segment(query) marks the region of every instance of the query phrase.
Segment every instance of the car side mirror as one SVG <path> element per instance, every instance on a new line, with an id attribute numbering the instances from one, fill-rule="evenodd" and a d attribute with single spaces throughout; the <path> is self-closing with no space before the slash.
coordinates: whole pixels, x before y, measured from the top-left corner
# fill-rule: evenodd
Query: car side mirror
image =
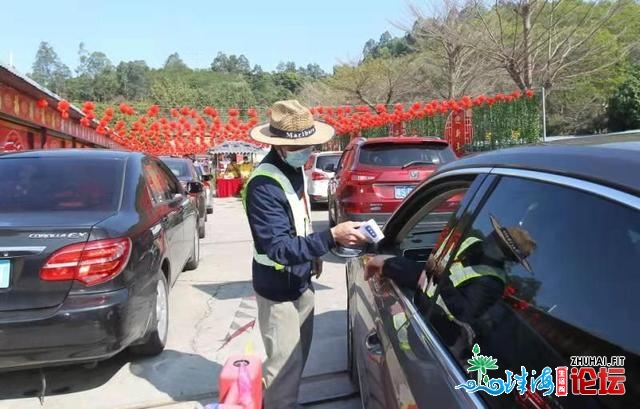
<path id="1" fill-rule="evenodd" d="M 198 182 L 191 182 L 187 183 L 187 192 L 190 194 L 197 194 L 202 192 L 203 191 L 203 187 L 202 183 Z"/>
<path id="2" fill-rule="evenodd" d="M 210 174 L 206 174 L 202 175 L 203 182 L 204 181 L 208 181 L 212 180 L 212 175 Z"/>
<path id="3" fill-rule="evenodd" d="M 324 171 L 329 172 L 335 172 L 335 164 L 330 163 L 330 164 L 325 165 L 325 167 L 323 169 Z"/>

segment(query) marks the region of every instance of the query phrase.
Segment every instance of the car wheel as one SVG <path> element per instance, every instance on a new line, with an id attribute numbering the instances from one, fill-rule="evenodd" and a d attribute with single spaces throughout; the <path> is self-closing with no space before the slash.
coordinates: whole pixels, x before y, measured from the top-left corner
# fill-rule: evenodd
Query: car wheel
<path id="1" fill-rule="evenodd" d="M 197 231 L 198 229 L 198 234 L 199 238 L 205 238 L 206 233 L 206 229 L 205 220 L 203 217 L 201 224 L 200 222 Z"/>
<path id="2" fill-rule="evenodd" d="M 191 258 L 187 262 L 184 269 L 187 271 L 190 270 L 196 270 L 199 264 L 200 251 L 199 246 L 200 236 L 198 231 L 194 236 L 193 248 Z"/>
<path id="3" fill-rule="evenodd" d="M 336 226 L 336 221 L 334 217 L 334 213 L 333 209 L 334 207 L 332 204 L 332 202 L 328 202 L 328 212 L 329 226 L 332 227 Z"/>
<path id="4" fill-rule="evenodd" d="M 168 296 L 168 285 L 167 280 L 163 273 L 159 272 L 156 286 L 155 303 L 155 308 L 152 310 L 151 325 L 143 339 L 143 343 L 131 346 L 130 349 L 134 354 L 148 356 L 154 356 L 159 354 L 164 350 L 166 343 L 168 331 L 168 319 L 169 321 L 168 310 L 169 303 Z"/>

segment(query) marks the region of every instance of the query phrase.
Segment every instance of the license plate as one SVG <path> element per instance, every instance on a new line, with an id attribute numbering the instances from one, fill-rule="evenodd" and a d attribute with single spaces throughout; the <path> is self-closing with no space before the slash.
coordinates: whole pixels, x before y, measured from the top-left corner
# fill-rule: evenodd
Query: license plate
<path id="1" fill-rule="evenodd" d="M 0 260 L 0 289 L 8 288 L 9 287 L 10 277 L 10 271 L 11 265 L 10 260 Z"/>
<path id="2" fill-rule="evenodd" d="M 412 186 L 395 186 L 395 198 L 398 199 L 403 199 L 412 191 L 414 187 Z"/>

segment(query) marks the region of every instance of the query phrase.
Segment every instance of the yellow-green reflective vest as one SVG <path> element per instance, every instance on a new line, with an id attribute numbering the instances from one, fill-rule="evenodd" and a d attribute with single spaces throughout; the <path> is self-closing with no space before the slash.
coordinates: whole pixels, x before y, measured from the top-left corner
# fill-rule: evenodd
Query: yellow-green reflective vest
<path id="1" fill-rule="evenodd" d="M 252 172 L 245 184 L 245 188 L 242 195 L 243 205 L 246 210 L 246 200 L 247 202 L 246 191 L 249 183 L 254 177 L 261 176 L 269 177 L 277 182 L 284 192 L 293 216 L 295 230 L 297 236 L 305 236 L 312 232 L 307 206 L 304 202 L 309 203 L 307 195 L 306 182 L 305 176 L 303 171 L 304 188 L 303 199 L 300 199 L 291 184 L 290 180 L 276 166 L 266 163 L 262 163 Z M 254 245 L 254 259 L 258 264 L 273 267 L 277 270 L 284 270 L 284 266 L 268 258 L 266 254 L 258 253 Z"/>
<path id="2" fill-rule="evenodd" d="M 479 277 L 488 276 L 493 276 L 506 283 L 506 276 L 502 269 L 486 265 L 463 266 L 460 261 L 454 261 L 449 269 L 450 273 L 449 277 L 454 287 L 457 287 L 468 280 Z M 468 237 L 461 245 L 457 253 L 457 258 L 467 249 L 472 245 L 483 240 L 475 237 Z M 445 312 L 450 319 L 455 319 L 454 315 L 450 312 L 442 298 L 439 295 L 436 302 Z M 436 285 L 430 282 L 425 291 L 426 295 L 431 298 L 435 295 Z"/>

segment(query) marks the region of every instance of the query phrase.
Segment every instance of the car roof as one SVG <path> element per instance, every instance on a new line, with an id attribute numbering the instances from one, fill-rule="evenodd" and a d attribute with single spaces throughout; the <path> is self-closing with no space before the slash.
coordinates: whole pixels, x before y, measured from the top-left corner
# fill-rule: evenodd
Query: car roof
<path id="1" fill-rule="evenodd" d="M 342 155 L 342 151 L 318 151 L 320 152 L 316 152 L 312 153 L 312 155 L 319 156 L 338 155 Z"/>
<path id="2" fill-rule="evenodd" d="M 191 159 L 178 157 L 168 156 L 159 156 L 158 158 L 162 160 L 163 161 L 167 160 L 172 161 L 181 161 L 190 163 L 195 165 L 193 161 Z"/>
<path id="3" fill-rule="evenodd" d="M 577 146 L 571 145 L 538 145 L 492 151 L 457 160 L 443 166 L 437 173 L 440 173 L 456 169 L 483 167 L 507 168 L 537 171 L 572 177 L 605 185 L 636 194 L 640 194 L 640 180 L 637 176 L 640 172 L 640 142 L 621 142 L 602 144 L 594 140 L 594 143 Z"/>
<path id="4" fill-rule="evenodd" d="M 402 136 L 389 136 L 391 137 L 386 137 L 368 138 L 361 143 L 364 145 L 376 144 L 389 143 L 395 143 L 399 144 L 406 143 L 437 143 L 445 145 L 448 145 L 448 142 L 442 139 L 431 137 Z"/>
<path id="5" fill-rule="evenodd" d="M 145 156 L 143 153 L 130 151 L 103 149 L 79 149 L 70 148 L 66 149 L 36 150 L 18 151 L 20 152 L 12 152 L 0 154 L 0 158 L 42 158 L 46 157 L 57 158 L 62 158 L 103 159 L 124 159 L 132 157 L 140 157 Z"/>

